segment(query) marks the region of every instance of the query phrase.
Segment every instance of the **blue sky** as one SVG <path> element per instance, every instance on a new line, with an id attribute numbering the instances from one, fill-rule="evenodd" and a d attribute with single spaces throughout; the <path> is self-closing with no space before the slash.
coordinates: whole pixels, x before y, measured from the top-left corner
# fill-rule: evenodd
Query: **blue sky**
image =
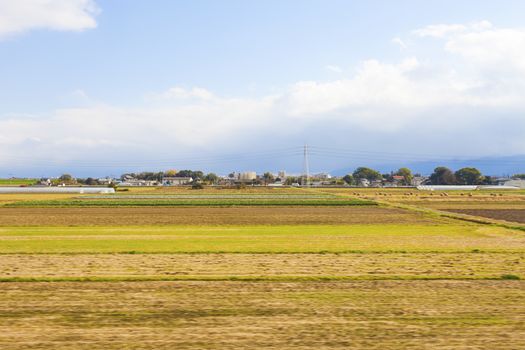
<path id="1" fill-rule="evenodd" d="M 311 167 L 318 171 L 389 162 L 396 166 L 423 159 L 475 158 L 525 154 L 525 50 L 524 1 L 156 1 L 50 0 L 46 3 L 32 0 L 0 1 L 0 175 L 41 176 L 69 171 L 81 175 L 107 175 L 128 170 L 198 167 L 211 171 L 301 169 L 300 145 L 307 143 L 318 148 Z"/>

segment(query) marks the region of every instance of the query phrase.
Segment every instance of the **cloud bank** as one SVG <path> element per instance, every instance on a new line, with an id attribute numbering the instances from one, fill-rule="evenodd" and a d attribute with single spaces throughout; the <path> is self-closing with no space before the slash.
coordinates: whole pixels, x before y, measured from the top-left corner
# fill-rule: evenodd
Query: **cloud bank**
<path id="1" fill-rule="evenodd" d="M 83 159 L 96 161 L 156 159 L 186 157 L 224 152 L 248 152 L 252 150 L 302 144 L 307 141 L 318 145 L 344 147 L 352 149 L 430 154 L 453 157 L 464 156 L 503 155 L 525 153 L 525 34 L 525 30 L 518 28 L 499 28 L 484 20 L 478 23 L 433 25 L 413 31 L 408 38 L 411 42 L 410 55 L 394 63 L 371 59 L 362 61 L 348 77 L 329 81 L 299 81 L 292 84 L 281 93 L 254 98 L 221 96 L 203 87 L 189 87 L 175 86 L 164 91 L 145 93 L 141 107 L 130 108 L 101 103 L 80 108 L 58 109 L 49 115 L 27 116 L 13 115 L 0 117 L 0 167 L 21 162 L 51 159 L 60 162 Z M 418 51 L 418 44 L 431 44 L 436 46 L 440 56 L 428 59 L 424 50 Z"/>
<path id="2" fill-rule="evenodd" d="M 90 0 L 0 0 L 0 39 L 36 29 L 45 29 L 63 31 L 81 31 L 87 29 L 95 28 L 97 24 L 94 17 L 99 11 L 97 6 L 94 1 Z"/>

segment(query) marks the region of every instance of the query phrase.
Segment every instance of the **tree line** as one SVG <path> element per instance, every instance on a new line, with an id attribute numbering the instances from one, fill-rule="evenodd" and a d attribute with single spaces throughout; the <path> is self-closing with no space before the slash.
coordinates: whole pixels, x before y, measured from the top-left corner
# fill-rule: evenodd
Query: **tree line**
<path id="1" fill-rule="evenodd" d="M 177 170 L 168 170 L 163 172 L 149 172 L 127 173 L 121 175 L 119 180 L 124 181 L 128 179 L 135 179 L 149 181 L 156 181 L 161 182 L 164 177 L 191 177 L 196 182 L 200 182 L 208 184 L 216 184 L 220 177 L 214 173 L 205 174 L 201 171 L 185 170 L 175 171 Z M 75 184 L 88 185 L 99 185 L 101 184 L 99 180 L 91 177 L 83 178 L 76 178 L 69 174 L 62 174 L 59 178 L 51 180 L 53 185 L 62 184 L 71 185 Z"/>
<path id="2" fill-rule="evenodd" d="M 443 166 L 435 168 L 433 172 L 428 179 L 428 183 L 435 185 L 486 185 L 493 184 L 494 180 L 492 177 L 483 175 L 478 169 L 471 167 L 465 167 L 455 171 Z M 415 176 L 422 176 L 419 174 L 413 174 L 409 168 L 403 167 L 394 172 L 388 173 L 382 173 L 374 169 L 365 167 L 358 167 L 355 171 L 337 180 L 337 184 L 360 185 L 362 181 L 366 179 L 370 182 L 391 182 L 395 181 L 401 185 L 408 186 L 412 185 L 412 181 Z M 163 172 L 150 172 L 128 173 L 122 174 L 120 178 L 123 182 L 131 178 L 141 180 L 161 182 L 164 177 L 191 177 L 194 182 L 205 184 L 217 184 L 220 180 L 219 176 L 214 173 L 205 173 L 199 170 L 168 170 Z M 91 177 L 85 178 L 75 178 L 69 174 L 64 174 L 51 182 L 55 185 L 58 184 L 66 184 L 101 185 L 97 179 Z M 277 178 L 269 172 L 265 172 L 261 177 L 254 181 L 254 183 L 265 185 L 278 181 L 282 181 L 287 185 L 291 185 L 295 183 L 301 183 L 305 176 L 289 177 L 285 179 Z M 525 179 L 525 174 L 516 174 L 512 178 Z M 234 174 L 230 174 L 230 178 L 234 178 Z"/>
<path id="3" fill-rule="evenodd" d="M 435 185 L 475 185 L 492 184 L 493 180 L 490 176 L 484 176 L 478 169 L 471 167 L 464 167 L 454 172 L 450 169 L 446 167 L 440 166 L 435 168 L 429 179 L 430 184 Z M 405 167 L 401 168 L 396 171 L 389 174 L 382 174 L 378 171 L 367 167 L 359 167 L 354 172 L 343 177 L 343 180 L 350 185 L 358 185 L 361 181 L 365 179 L 371 182 L 378 181 L 389 181 L 398 180 L 403 185 L 411 185 L 414 176 L 420 176 L 419 174 L 413 175 L 411 170 Z M 519 174 L 514 177 L 521 177 Z M 525 178 L 525 173 L 522 177 Z"/>

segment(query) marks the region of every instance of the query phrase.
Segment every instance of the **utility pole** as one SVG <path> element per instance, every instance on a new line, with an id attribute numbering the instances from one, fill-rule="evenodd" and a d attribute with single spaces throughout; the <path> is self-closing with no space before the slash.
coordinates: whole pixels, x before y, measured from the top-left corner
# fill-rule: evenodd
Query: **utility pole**
<path id="1" fill-rule="evenodd" d="M 306 143 L 304 146 L 304 169 L 304 173 L 306 185 L 308 188 L 310 184 L 309 181 L 310 176 L 309 171 L 308 151 L 308 146 Z"/>

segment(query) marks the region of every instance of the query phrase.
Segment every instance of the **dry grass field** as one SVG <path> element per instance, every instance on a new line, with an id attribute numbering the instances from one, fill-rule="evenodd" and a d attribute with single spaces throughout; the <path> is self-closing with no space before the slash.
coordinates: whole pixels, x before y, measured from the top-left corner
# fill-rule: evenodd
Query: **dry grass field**
<path id="1" fill-rule="evenodd" d="M 170 282 L 8 283 L 2 285 L 2 302 L 0 306 L 0 348 L 5 350 L 32 349 L 284 349 L 520 349 L 525 348 L 525 321 L 524 314 L 525 284 L 521 281 L 366 281 L 340 282 L 197 282 Z"/>
<path id="2" fill-rule="evenodd" d="M 43 254 L 10 254 L 1 256 L 0 280 L 34 279 L 39 280 L 62 280 L 88 278 L 95 280 L 128 279 L 147 279 L 151 280 L 174 279 L 184 280 L 193 279 L 213 279 L 218 280 L 239 279 L 296 280 L 300 279 L 351 280 L 374 279 L 498 279 L 505 275 L 513 274 L 525 276 L 525 253 L 466 253 L 411 253 L 397 254 L 393 253 L 311 254 L 245 254 L 220 253 L 198 254 Z"/>
<path id="3" fill-rule="evenodd" d="M 0 349 L 325 349 L 525 349 L 525 271 L 525 230 L 518 226 L 525 206 L 525 192 L 430 193 L 407 189 L 226 189 L 208 188 L 204 190 L 139 188 L 119 193 L 115 196 L 146 196 L 139 206 L 106 205 L 109 198 L 73 195 L 0 195 Z M 171 196 L 185 196 L 184 201 L 213 201 L 214 206 L 156 206 L 154 201 Z M 266 198 L 282 202 L 278 205 L 234 205 L 229 195 L 250 200 Z M 479 223 L 456 218 L 452 212 L 464 212 L 480 219 Z M 336 205 L 342 201 L 376 201 L 379 205 Z M 320 206 L 303 205 L 302 200 L 322 200 L 327 195 L 332 199 Z M 481 220 L 497 211 L 498 219 L 508 220 L 492 223 Z M 92 206 L 82 208 L 69 205 L 76 201 L 92 201 Z"/>

